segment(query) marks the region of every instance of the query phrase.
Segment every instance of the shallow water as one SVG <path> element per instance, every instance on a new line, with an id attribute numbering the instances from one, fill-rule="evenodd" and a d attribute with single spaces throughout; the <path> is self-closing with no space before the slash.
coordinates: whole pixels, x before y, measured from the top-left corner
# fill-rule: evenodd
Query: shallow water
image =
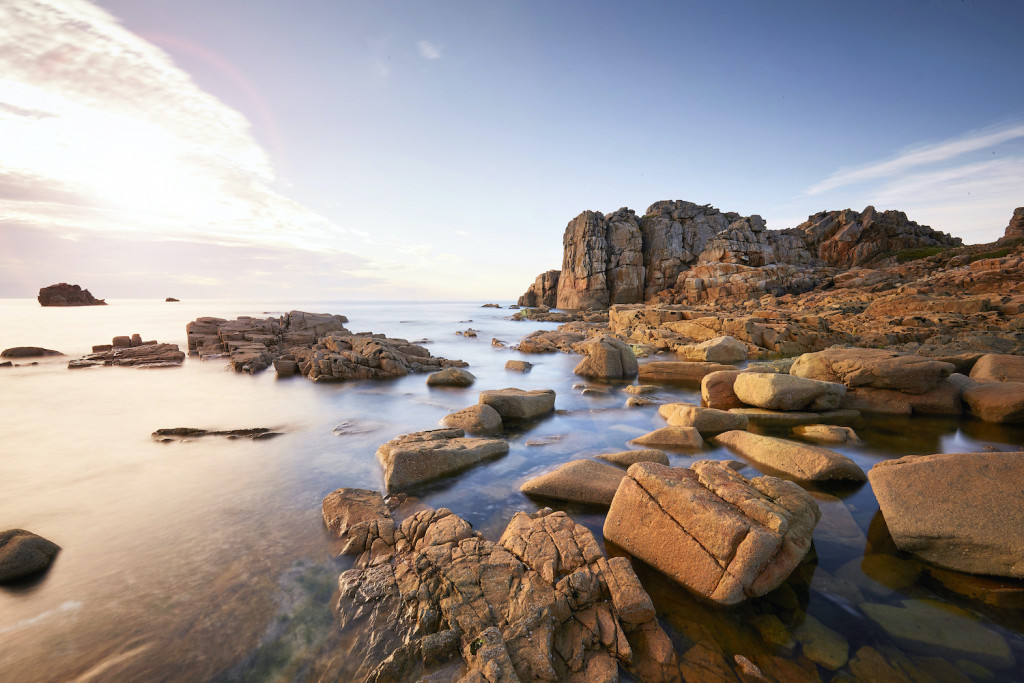
<path id="1" fill-rule="evenodd" d="M 322 671 L 345 671 L 330 655 L 333 590 L 346 561 L 333 558 L 336 545 L 322 527 L 320 501 L 341 486 L 381 489 L 383 479 L 374 455 L 377 446 L 398 434 L 436 427 L 443 415 L 474 403 L 481 389 L 509 387 L 556 389 L 556 414 L 510 434 L 510 454 L 410 492 L 430 507 L 449 507 L 495 540 L 515 511 L 548 505 L 566 510 L 600 537 L 601 512 L 528 499 L 517 490 L 523 481 L 570 459 L 627 448 L 626 441 L 663 424 L 653 407 L 627 409 L 618 386 L 607 385 L 608 394 L 584 394 L 572 370 L 579 357 L 558 354 L 530 356 L 490 345 L 493 337 L 511 344 L 533 330 L 557 325 L 505 320 L 510 311 L 471 304 L 287 303 L 110 301 L 109 307 L 41 308 L 33 301 L 0 301 L 0 347 L 41 345 L 78 356 L 122 333 L 185 345 L 185 324 L 199 316 L 278 315 L 292 309 L 345 314 L 351 330 L 380 332 L 426 343 L 433 355 L 467 360 L 478 381 L 468 389 L 428 388 L 422 375 L 388 381 L 317 385 L 302 378 L 278 380 L 272 371 L 253 376 L 234 374 L 220 361 L 187 360 L 182 368 L 147 370 L 114 367 L 67 371 L 65 357 L 0 370 L 0 528 L 26 528 L 63 546 L 51 570 L 37 581 L 0 589 L 0 679 L 21 681 L 86 680 L 317 680 Z M 1024 658 L 1024 610 L 990 606 L 947 589 L 931 573 L 893 548 L 869 486 L 827 490 L 842 500 L 821 503 L 839 518 L 848 510 L 861 536 L 842 544 L 824 523 L 815 533 L 816 552 L 783 588 L 736 611 L 707 608 L 652 570 L 638 569 L 681 653 L 695 643 L 715 639 L 727 655 L 774 655 L 828 681 L 833 673 L 806 660 L 800 644 L 767 646 L 754 624 L 773 617 L 793 631 L 810 615 L 849 641 L 851 657 L 861 646 L 896 648 L 924 667 L 928 656 L 966 671 L 983 664 L 997 680 L 1020 680 Z M 915 453 L 1008 449 L 1024 444 L 1024 430 L 957 419 L 869 419 L 856 426 L 864 445 L 836 448 L 866 469 L 879 460 Z M 953 628 L 983 627 L 1009 645 L 1016 667 L 937 647 L 919 651 L 897 642 L 858 609 L 860 601 L 891 605 L 943 603 Z M 283 435 L 261 441 L 212 437 L 162 443 L 150 437 L 155 429 L 184 426 L 217 429 L 271 427 Z M 661 401 L 699 400 L 698 387 L 676 386 L 655 395 Z M 504 363 L 520 357 L 536 364 L 528 374 L 505 372 Z M 699 457 L 730 459 L 732 454 L 707 445 Z M 673 465 L 687 466 L 695 456 L 672 453 Z M 479 332 L 475 339 L 454 334 L 471 327 Z"/>

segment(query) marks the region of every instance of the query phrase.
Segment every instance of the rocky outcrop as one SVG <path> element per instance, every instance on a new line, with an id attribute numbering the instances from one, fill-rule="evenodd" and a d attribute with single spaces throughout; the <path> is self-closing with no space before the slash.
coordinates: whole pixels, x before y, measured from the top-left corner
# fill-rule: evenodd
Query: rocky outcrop
<path id="1" fill-rule="evenodd" d="M 899 548 L 944 567 L 971 573 L 1024 578 L 1024 536 L 1019 532 L 1024 526 L 1024 508 L 1021 504 L 1021 493 L 1024 489 L 1024 452 L 985 452 L 912 456 L 880 462 L 869 471 L 868 475 L 890 534 Z"/>
<path id="2" fill-rule="evenodd" d="M 60 283 L 49 286 L 40 289 L 37 299 L 42 306 L 71 306 L 106 305 L 105 300 L 95 298 L 87 289 L 83 289 L 77 284 Z"/>
<path id="3" fill-rule="evenodd" d="M 683 201 L 660 201 L 650 206 L 641 218 L 626 207 L 608 215 L 586 210 L 569 223 L 563 236 L 563 264 L 557 287 L 556 307 L 570 309 L 605 307 L 615 304 L 660 300 L 677 303 L 717 302 L 726 299 L 740 300 L 807 292 L 830 280 L 835 270 L 880 263 L 894 263 L 898 255 L 913 249 L 960 246 L 960 239 L 917 224 L 898 211 L 877 212 L 871 205 L 859 213 L 849 210 L 820 212 L 793 229 L 769 231 L 760 215 L 743 216 Z M 520 301 L 538 305 L 554 283 L 549 271 L 537 279 Z"/>
<path id="4" fill-rule="evenodd" d="M 606 216 L 599 212 L 585 211 L 568 223 L 563 238 L 563 261 L 558 283 L 557 307 L 564 309 L 604 308 L 614 303 L 630 303 L 642 301 L 645 278 L 643 243 L 640 229 L 634 212 L 624 208 Z"/>
<path id="5" fill-rule="evenodd" d="M 0 583 L 15 581 L 35 575 L 47 569 L 61 548 L 48 540 L 30 532 L 18 528 L 0 532 Z"/>
<path id="6" fill-rule="evenodd" d="M 613 500 L 604 525 L 604 537 L 654 567 L 698 595 L 720 604 L 731 605 L 766 593 L 777 587 L 792 573 L 810 548 L 812 532 L 821 514 L 813 498 L 796 483 L 766 476 L 748 480 L 723 463 L 703 460 L 688 469 L 670 468 L 651 463 L 638 463 L 630 467 Z"/>
<path id="7" fill-rule="evenodd" d="M 1005 230 L 1004 235 L 999 242 L 1004 243 L 1024 239 L 1024 207 L 1017 207 L 1014 211 L 1010 221 Z"/>
<path id="8" fill-rule="evenodd" d="M 445 509 L 423 510 L 397 524 L 381 501 L 361 491 L 349 509 L 343 503 L 345 489 L 331 494 L 331 516 L 325 499 L 325 519 L 340 521 L 331 528 L 343 539 L 345 553 L 359 555 L 354 568 L 341 574 L 338 610 L 344 645 L 336 658 L 349 663 L 344 678 L 377 682 L 425 680 L 502 681 L 528 680 L 581 682 L 617 680 L 620 666 L 644 682 L 682 682 L 672 643 L 656 621 L 653 604 L 625 557 L 606 559 L 590 532 L 563 513 L 544 509 L 532 515 L 516 513 L 498 542 L 487 541 L 464 520 Z"/>
<path id="9" fill-rule="evenodd" d="M 314 381 L 331 382 L 365 379 L 382 379 L 400 377 L 416 373 L 435 372 L 444 368 L 465 366 L 465 362 L 433 357 L 427 349 L 403 339 L 390 338 L 370 333 L 351 333 L 343 325 L 348 321 L 344 316 L 293 311 L 283 316 L 263 319 L 240 317 L 233 321 L 207 317 L 197 319 L 186 326 L 190 354 L 197 354 L 203 360 L 227 357 L 235 372 L 257 373 L 273 365 L 280 376 L 303 375 Z"/>
<path id="10" fill-rule="evenodd" d="M 130 337 L 126 336 L 115 337 L 112 344 L 93 346 L 94 353 L 69 361 L 68 368 L 77 369 L 98 366 L 120 366 L 144 368 L 180 367 L 185 358 L 185 353 L 180 350 L 177 344 L 161 343 L 154 341 L 142 341 L 140 335 L 136 334 Z"/>
<path id="11" fill-rule="evenodd" d="M 829 265 L 840 268 L 863 266 L 892 256 L 901 251 L 915 248 L 941 246 L 954 247 L 963 243 L 959 239 L 909 220 L 904 212 L 894 210 L 879 212 L 871 205 L 859 214 L 851 210 L 821 212 L 809 217 L 807 221 L 796 227 L 793 231 L 803 233 L 804 241 L 817 257 Z"/>
<path id="12" fill-rule="evenodd" d="M 557 305 L 558 284 L 560 275 L 560 270 L 550 270 L 538 276 L 536 280 L 518 300 L 518 305 L 526 307 L 537 307 L 542 306 L 554 309 Z"/>
<path id="13" fill-rule="evenodd" d="M 376 457 L 384 469 L 385 485 L 388 491 L 402 491 L 408 488 L 458 471 L 478 462 L 507 454 L 510 446 L 505 440 L 467 437 L 462 429 L 437 429 L 401 435 L 377 448 Z"/>

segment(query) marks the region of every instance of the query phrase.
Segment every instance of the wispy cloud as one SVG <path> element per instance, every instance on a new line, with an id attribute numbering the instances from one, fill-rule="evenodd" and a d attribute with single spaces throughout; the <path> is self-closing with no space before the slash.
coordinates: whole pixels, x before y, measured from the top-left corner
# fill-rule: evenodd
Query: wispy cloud
<path id="1" fill-rule="evenodd" d="M 845 186 L 896 176 L 916 167 L 941 163 L 969 153 L 990 148 L 1012 140 L 1024 137 L 1024 124 L 1015 124 L 970 133 L 960 137 L 936 143 L 912 148 L 890 159 L 851 169 L 841 169 L 822 181 L 805 190 L 806 195 L 817 195 Z"/>
<path id="2" fill-rule="evenodd" d="M 319 248 L 338 243 L 339 236 L 351 239 L 354 234 L 272 189 L 277 179 L 270 158 L 252 136 L 247 118 L 204 91 L 160 49 L 124 29 L 112 15 L 82 0 L 7 0 L 0 4 L 0 139 L 5 140 L 0 162 L 0 212 L 30 225 L 56 223 L 86 229 L 159 235 L 194 236 L 200 239 Z"/>
<path id="3" fill-rule="evenodd" d="M 421 56 L 428 60 L 438 60 L 442 58 L 442 53 L 441 46 L 435 44 L 429 41 L 423 40 L 417 42 L 417 47 Z"/>

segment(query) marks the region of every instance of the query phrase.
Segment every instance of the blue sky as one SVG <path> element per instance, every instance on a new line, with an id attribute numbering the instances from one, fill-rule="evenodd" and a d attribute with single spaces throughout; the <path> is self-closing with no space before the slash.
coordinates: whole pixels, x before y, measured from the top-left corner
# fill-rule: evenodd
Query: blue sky
<path id="1" fill-rule="evenodd" d="M 562 230 L 581 210 L 643 209 L 661 199 L 683 199 L 766 218 L 770 229 L 792 227 L 821 209 L 904 209 L 910 218 L 976 243 L 999 238 L 1015 206 L 1024 204 L 1024 94 L 1022 86 L 1024 3 L 912 1 L 862 2 L 392 2 L 133 0 L 9 0 L 0 10 L 0 135 L 23 141 L 0 167 L 0 296 L 29 296 L 52 280 L 79 281 L 100 296 L 279 297 L 334 299 L 514 299 L 540 271 L 560 266 Z"/>

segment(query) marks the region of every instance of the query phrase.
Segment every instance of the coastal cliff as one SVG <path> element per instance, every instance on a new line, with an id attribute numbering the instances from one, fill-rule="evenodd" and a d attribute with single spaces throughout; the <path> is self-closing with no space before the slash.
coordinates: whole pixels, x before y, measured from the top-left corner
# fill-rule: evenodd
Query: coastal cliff
<path id="1" fill-rule="evenodd" d="M 660 201 L 650 206 L 642 217 L 626 207 L 609 214 L 586 210 L 569 222 L 564 233 L 562 270 L 543 273 L 520 299 L 519 305 L 577 309 L 606 308 L 612 305 L 655 301 L 696 302 L 713 298 L 716 286 L 731 282 L 730 296 L 745 299 L 806 292 L 828 281 L 838 270 L 896 264 L 898 254 L 914 249 L 962 246 L 961 240 L 912 221 L 901 211 L 878 211 L 870 205 L 860 213 L 850 210 L 819 212 L 795 228 L 769 231 L 761 215 L 746 216 L 684 201 Z M 1006 235 L 1016 234 L 1020 222 L 1016 213 Z"/>

